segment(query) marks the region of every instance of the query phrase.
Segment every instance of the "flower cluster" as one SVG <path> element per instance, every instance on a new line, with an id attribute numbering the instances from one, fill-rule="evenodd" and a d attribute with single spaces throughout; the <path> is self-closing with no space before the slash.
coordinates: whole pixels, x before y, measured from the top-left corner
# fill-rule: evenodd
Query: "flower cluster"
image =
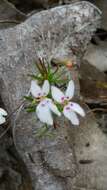
<path id="1" fill-rule="evenodd" d="M 2 108 L 0 108 L 0 125 L 6 122 L 5 116 L 7 116 L 7 112 Z"/>
<path id="2" fill-rule="evenodd" d="M 61 116 L 62 113 L 68 120 L 70 120 L 73 125 L 79 125 L 79 121 L 78 114 L 83 117 L 85 116 L 85 112 L 84 111 L 79 104 L 76 103 L 71 101 L 74 95 L 75 86 L 73 80 L 69 81 L 65 94 L 60 89 L 55 86 L 50 86 L 49 81 L 47 80 L 45 80 L 42 87 L 41 87 L 36 83 L 38 82 L 34 80 L 32 81 L 31 82 L 31 86 L 30 91 L 33 97 L 37 103 L 36 110 L 36 114 L 40 121 L 44 123 L 49 125 L 53 125 L 53 120 L 52 113 L 56 114 L 57 116 Z M 57 104 L 61 106 L 62 107 L 62 111 L 59 111 Z M 48 95 L 50 94 L 51 96 Z"/>
<path id="3" fill-rule="evenodd" d="M 53 120 L 51 111 L 52 113 L 53 111 L 56 115 L 60 116 L 61 114 L 58 110 L 58 109 L 54 103 L 50 98 L 47 98 L 48 95 L 50 90 L 50 86 L 48 81 L 46 80 L 45 80 L 43 85 L 42 88 L 39 87 L 36 81 L 32 81 L 31 84 L 31 90 L 30 90 L 33 97 L 36 98 L 37 101 L 39 102 L 36 108 L 36 112 L 37 116 L 40 120 L 40 121 L 49 125 L 53 125 Z"/>

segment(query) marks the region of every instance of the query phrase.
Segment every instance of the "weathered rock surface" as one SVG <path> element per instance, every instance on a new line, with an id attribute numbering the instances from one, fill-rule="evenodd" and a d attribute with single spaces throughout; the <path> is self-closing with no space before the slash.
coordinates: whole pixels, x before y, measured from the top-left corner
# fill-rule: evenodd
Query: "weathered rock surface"
<path id="1" fill-rule="evenodd" d="M 6 101 L 5 103 L 8 109 L 12 111 L 17 108 L 21 101 L 23 95 L 25 95 L 29 89 L 30 81 L 27 75 L 31 72 L 35 73 L 33 63 L 37 58 L 39 56 L 43 57 L 50 61 L 53 58 L 57 58 L 62 59 L 67 57 L 73 59 L 78 60 L 86 48 L 88 43 L 91 38 L 91 36 L 95 30 L 99 23 L 100 17 L 100 12 L 88 3 L 86 2 L 82 2 L 62 7 L 55 8 L 48 11 L 44 11 L 36 14 L 30 18 L 25 22 L 16 27 L 5 30 L 0 31 L 0 37 L 1 41 L 0 46 L 0 71 L 3 84 L 3 88 L 6 88 L 7 92 L 6 94 L 4 89 L 1 92 L 2 98 Z M 73 51 L 75 47 L 75 52 Z"/>
<path id="2" fill-rule="evenodd" d="M 106 74 L 105 74 L 97 69 L 97 68 L 93 66 L 86 61 L 83 61 L 80 67 L 79 73 L 80 75 L 80 84 L 81 94 L 83 97 L 85 101 L 86 102 L 92 104 L 96 104 L 100 105 L 106 103 L 107 103 L 107 98 L 106 100 L 107 94 L 107 87 L 106 82 L 107 84 L 107 78 Z"/>
<path id="3" fill-rule="evenodd" d="M 84 57 L 84 60 L 88 61 L 90 64 L 94 66 L 101 71 L 106 71 L 107 69 L 107 42 L 106 40 L 104 41 L 99 43 L 99 45 L 96 45 L 90 44 L 88 48 L 87 47 L 87 51 Z"/>
<path id="4" fill-rule="evenodd" d="M 30 80 L 27 75 L 32 72 L 34 73 L 34 68 L 32 64 L 37 58 L 39 56 L 46 58 L 49 62 L 53 58 L 59 58 L 57 59 L 67 58 L 75 60 L 78 64 L 82 55 L 83 54 L 92 35 L 99 23 L 100 17 L 100 11 L 89 3 L 84 1 L 75 4 L 56 8 L 46 11 L 44 11 L 34 15 L 25 22 L 16 27 L 6 30 L 0 31 L 0 37 L 1 41 L 0 46 L 0 61 L 1 95 L 7 109 L 10 112 L 14 111 L 22 102 L 22 96 L 28 93 L 30 85 Z M 59 121 L 60 127 L 56 131 L 56 137 L 53 139 L 45 138 L 40 140 L 35 137 L 35 131 L 41 127 L 40 122 L 38 122 L 34 114 L 28 114 L 21 106 L 19 110 L 12 120 L 14 140 L 16 146 L 27 166 L 32 179 L 33 187 L 36 190 L 67 190 L 76 189 L 73 180 L 77 176 L 78 168 L 74 152 L 73 144 L 74 140 L 69 131 L 68 123 L 63 120 L 63 118 Z M 91 189 L 94 189 L 94 185 L 90 183 Z M 89 133 L 88 132 L 84 126 L 84 133 Z M 92 133 L 96 134 L 96 126 Z M 77 77 L 76 70 L 74 75 Z M 80 133 L 78 130 L 78 136 Z M 70 75 L 74 72 L 72 71 Z M 81 176 L 82 178 L 82 171 Z"/>
<path id="5" fill-rule="evenodd" d="M 28 190 L 32 189 L 32 186 L 30 177 L 28 172 L 26 166 L 21 158 L 21 157 L 16 150 L 13 140 L 11 131 L 9 127 L 10 127 L 10 124 L 8 119 L 5 124 L 1 125 L 0 126 L 0 190 L 20 190 L 24 190 L 28 188 L 30 189 Z M 4 107 L 3 103 L 0 97 L 0 107 Z M 7 134 L 6 132 L 7 130 Z"/>
<path id="6" fill-rule="evenodd" d="M 74 188 L 72 189 L 75 190 L 101 190 L 106 190 L 107 188 L 107 179 L 106 181 L 107 175 L 107 166 L 106 168 L 107 160 L 107 151 L 106 153 L 107 145 L 107 136 L 103 133 L 102 132 L 98 126 L 92 113 L 88 114 L 90 113 L 88 111 L 87 116 L 85 122 L 85 123 L 78 128 L 73 128 L 71 132 L 73 137 L 75 138 L 75 142 L 74 147 L 76 155 L 77 161 L 79 164 L 79 171 L 77 174 L 76 178 L 73 179 L 72 184 Z M 71 189 L 69 188 L 71 190 L 72 188 Z"/>
<path id="7" fill-rule="evenodd" d="M 99 8 L 102 12 L 102 21 L 101 25 L 102 27 L 103 28 L 107 30 L 107 1 L 105 0 L 101 1 L 103 0 L 88 0 L 93 3 L 97 6 L 99 7 Z"/>
<path id="8" fill-rule="evenodd" d="M 32 185 L 29 174 L 27 170 L 26 166 L 14 147 L 14 145 L 12 139 L 13 138 L 8 135 L 4 135 L 6 136 L 0 139 L 0 174 L 0 190 L 19 190 L 19 189 L 23 190 L 27 189 L 28 186 L 29 188 L 29 190 L 32 189 Z M 0 136 L 4 131 L 2 127 L 0 130 Z"/>
<path id="9" fill-rule="evenodd" d="M 5 0 L 0 0 L 0 29 L 16 25 L 16 24 L 20 23 L 20 22 L 25 20 L 26 19 L 26 15 L 21 12 L 15 8 L 12 4 Z"/>

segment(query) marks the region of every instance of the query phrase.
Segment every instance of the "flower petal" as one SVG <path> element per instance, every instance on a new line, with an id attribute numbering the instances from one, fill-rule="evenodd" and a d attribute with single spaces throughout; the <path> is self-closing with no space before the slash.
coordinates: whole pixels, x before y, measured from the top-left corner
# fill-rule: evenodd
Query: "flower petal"
<path id="1" fill-rule="evenodd" d="M 40 120 L 40 121 L 49 125 L 53 125 L 53 119 L 51 113 L 51 112 L 48 106 L 45 102 L 44 100 L 40 103 L 39 103 L 36 109 L 36 112 L 37 116 Z"/>
<path id="2" fill-rule="evenodd" d="M 70 120 L 73 125 L 79 125 L 79 120 L 75 112 L 74 112 L 70 109 L 70 107 L 66 106 L 64 107 L 63 113 L 65 117 L 66 117 L 68 120 Z M 69 108 L 69 109 L 68 109 Z"/>
<path id="3" fill-rule="evenodd" d="M 58 109 L 56 105 L 50 100 L 49 105 L 50 110 L 54 113 L 59 116 L 61 116 L 61 114 Z"/>
<path id="4" fill-rule="evenodd" d="M 69 81 L 67 89 L 65 93 L 66 97 L 69 97 L 70 100 L 74 95 L 74 91 L 75 87 L 74 82 L 72 79 L 71 81 Z"/>
<path id="5" fill-rule="evenodd" d="M 2 108 L 0 108 L 0 115 L 7 116 L 7 112 Z"/>
<path id="6" fill-rule="evenodd" d="M 37 98 L 37 97 L 41 97 L 42 95 L 42 91 L 40 87 L 39 86 L 36 81 L 32 80 L 34 81 L 31 81 L 31 87 L 30 91 L 33 96 Z"/>
<path id="7" fill-rule="evenodd" d="M 0 125 L 6 122 L 5 116 L 4 118 L 1 114 L 0 117 Z"/>
<path id="8" fill-rule="evenodd" d="M 43 86 L 42 87 L 42 91 L 45 96 L 47 96 L 49 94 L 50 86 L 49 81 L 47 80 L 45 80 Z"/>
<path id="9" fill-rule="evenodd" d="M 61 90 L 54 86 L 52 86 L 51 89 L 53 99 L 59 103 L 62 103 L 62 98 L 65 98 L 65 96 Z"/>
<path id="10" fill-rule="evenodd" d="M 79 114 L 83 117 L 85 116 L 85 113 L 83 109 L 79 104 L 72 102 L 68 103 L 71 105 L 71 109 Z"/>

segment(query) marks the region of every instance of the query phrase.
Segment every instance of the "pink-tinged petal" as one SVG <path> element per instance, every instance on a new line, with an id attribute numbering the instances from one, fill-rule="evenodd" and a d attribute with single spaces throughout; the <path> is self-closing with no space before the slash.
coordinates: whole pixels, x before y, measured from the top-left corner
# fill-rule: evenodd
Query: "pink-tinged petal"
<path id="1" fill-rule="evenodd" d="M 50 100 L 49 105 L 50 110 L 54 113 L 59 116 L 61 116 L 61 114 L 58 109 L 56 105 L 51 101 L 53 100 Z"/>
<path id="2" fill-rule="evenodd" d="M 0 115 L 7 116 L 7 112 L 2 108 L 0 108 Z"/>
<path id="3" fill-rule="evenodd" d="M 32 80 L 34 81 L 31 81 L 31 87 L 30 91 L 33 97 L 34 95 L 35 98 L 43 96 L 42 95 L 42 91 L 40 87 L 39 86 L 36 81 Z"/>
<path id="4" fill-rule="evenodd" d="M 0 117 L 0 125 L 6 122 L 5 116 L 4 118 L 1 114 Z"/>
<path id="5" fill-rule="evenodd" d="M 43 86 L 42 87 L 42 91 L 45 96 L 47 96 L 49 94 L 50 86 L 49 81 L 47 80 L 45 80 Z"/>
<path id="6" fill-rule="evenodd" d="M 54 86 L 52 86 L 51 89 L 51 91 L 53 99 L 59 103 L 62 103 L 65 97 L 66 96 L 62 93 L 64 92 L 61 92 L 61 90 Z"/>
<path id="7" fill-rule="evenodd" d="M 65 106 L 63 112 L 64 116 L 69 120 L 70 120 L 73 125 L 79 125 L 79 120 L 75 112 L 72 111 L 69 106 Z"/>
<path id="8" fill-rule="evenodd" d="M 67 89 L 65 93 L 66 97 L 68 97 L 68 99 L 70 99 L 74 96 L 74 92 L 75 88 L 74 81 L 72 80 L 70 81 L 69 81 Z"/>
<path id="9" fill-rule="evenodd" d="M 85 113 L 83 109 L 79 104 L 72 102 L 68 103 L 71 105 L 71 109 L 83 117 L 85 116 Z"/>
<path id="10" fill-rule="evenodd" d="M 36 112 L 37 116 L 40 120 L 40 121 L 49 125 L 53 125 L 53 120 L 50 109 L 49 108 L 45 101 L 44 100 L 40 103 L 39 103 L 36 109 Z"/>

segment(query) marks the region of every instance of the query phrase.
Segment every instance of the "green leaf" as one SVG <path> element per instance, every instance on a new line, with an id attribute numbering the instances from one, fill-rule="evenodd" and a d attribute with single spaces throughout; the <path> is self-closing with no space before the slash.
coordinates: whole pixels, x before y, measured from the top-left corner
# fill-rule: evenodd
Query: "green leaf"
<path id="1" fill-rule="evenodd" d="M 35 112 L 35 108 L 36 110 L 35 106 L 30 106 L 26 108 L 26 111 L 30 113 L 31 112 Z"/>
<path id="2" fill-rule="evenodd" d="M 56 105 L 59 111 L 62 112 L 63 110 L 63 106 L 60 104 L 56 103 Z"/>
<path id="3" fill-rule="evenodd" d="M 25 99 L 29 101 L 32 102 L 33 100 L 32 96 L 24 96 L 24 100 Z"/>
<path id="4" fill-rule="evenodd" d="M 49 131 L 49 126 L 46 125 L 42 127 L 43 128 L 38 129 L 36 133 L 36 137 L 37 137 L 41 138 L 45 136 L 46 137 L 53 138 L 57 135 L 54 133 Z"/>
<path id="5" fill-rule="evenodd" d="M 47 125 L 43 126 L 42 128 L 38 129 L 36 133 L 36 137 L 39 137 L 40 138 L 46 135 L 46 134 L 49 129 Z"/>
<path id="6" fill-rule="evenodd" d="M 37 105 L 37 103 L 36 99 L 33 99 L 31 106 L 33 106 Z"/>

